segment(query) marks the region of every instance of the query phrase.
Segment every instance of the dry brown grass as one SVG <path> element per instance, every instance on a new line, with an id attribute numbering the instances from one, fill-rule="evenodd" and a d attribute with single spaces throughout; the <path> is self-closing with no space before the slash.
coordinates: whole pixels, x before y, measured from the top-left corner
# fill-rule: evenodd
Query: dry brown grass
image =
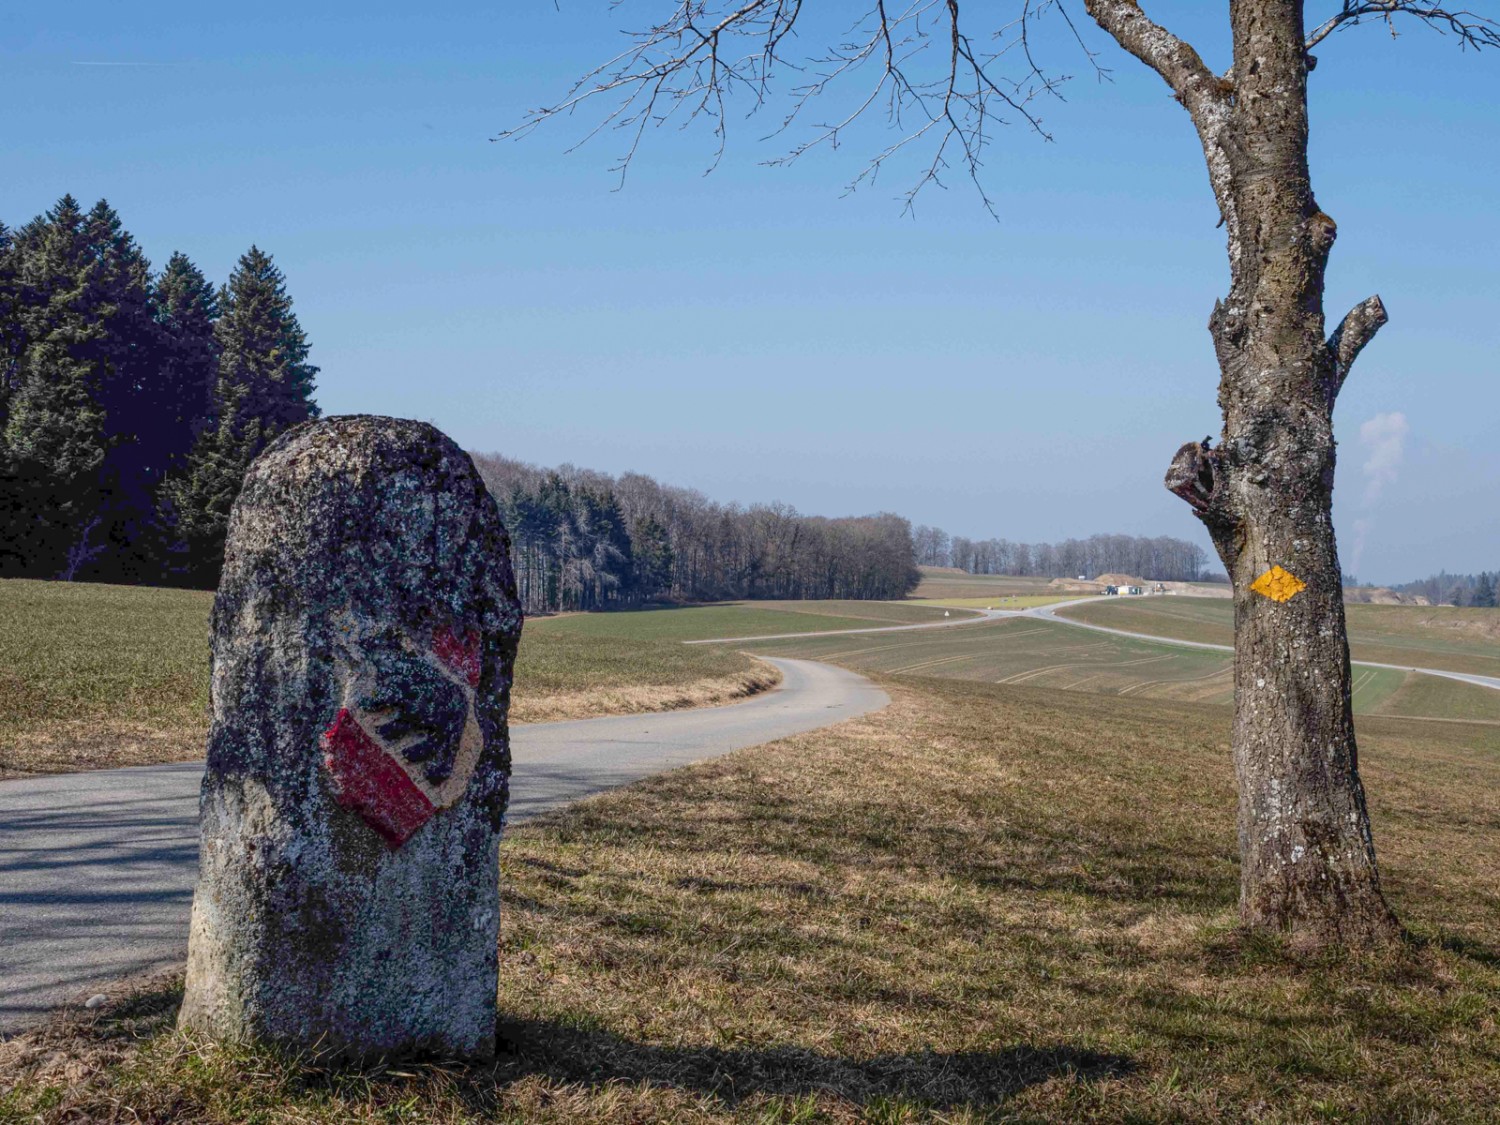
<path id="1" fill-rule="evenodd" d="M 1500 818 L 1500 738 L 1492 727 L 1366 719 L 1360 729 L 1377 839 L 1391 896 L 1413 937 L 1383 957 L 1306 959 L 1236 935 L 1233 794 L 1222 710 L 954 682 L 886 680 L 895 703 L 884 713 L 670 774 L 575 806 L 511 833 L 503 850 L 502 1058 L 491 1068 L 412 1066 L 334 1073 L 268 1053 L 218 1049 L 170 1035 L 171 989 L 125 1009 L 142 1040 L 92 1063 L 87 1052 L 122 1039 L 109 1010 L 40 1049 L 11 1046 L 0 1121 L 107 1118 L 154 1121 L 722 1121 L 1259 1120 L 1482 1121 L 1500 1101 L 1500 859 L 1492 845 Z"/>
<path id="2" fill-rule="evenodd" d="M 86 771 L 194 760 L 203 757 L 207 731 L 207 719 L 196 715 L 171 727 L 135 722 L 113 722 L 103 719 L 43 722 L 32 725 L 0 743 L 0 781 L 44 774 Z"/>
<path id="3" fill-rule="evenodd" d="M 518 724 L 552 722 L 612 715 L 658 712 L 722 705 L 742 700 L 773 688 L 781 682 L 781 674 L 774 666 L 755 660 L 749 667 L 726 676 L 706 677 L 677 684 L 608 686 L 585 692 L 570 692 L 518 694 L 511 710 L 511 721 Z"/>

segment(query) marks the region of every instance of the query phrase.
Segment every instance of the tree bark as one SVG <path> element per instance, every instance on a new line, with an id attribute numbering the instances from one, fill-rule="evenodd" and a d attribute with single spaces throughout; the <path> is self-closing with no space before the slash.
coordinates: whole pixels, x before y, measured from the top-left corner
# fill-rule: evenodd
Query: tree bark
<path id="1" fill-rule="evenodd" d="M 1382 894 L 1357 757 L 1340 567 L 1331 515 L 1336 455 L 1332 424 L 1333 403 L 1355 357 L 1386 319 L 1377 297 L 1351 311 L 1332 340 L 1324 337 L 1324 273 L 1337 228 L 1314 200 L 1308 167 L 1307 61 L 1301 0 L 1230 0 L 1234 64 L 1228 76 L 1214 77 L 1194 51 L 1146 18 L 1134 0 L 1089 0 L 1090 12 L 1121 44 L 1160 72 L 1193 117 L 1227 232 L 1231 285 L 1209 322 L 1221 372 L 1219 400 L 1225 424 L 1217 450 L 1186 444 L 1173 461 L 1166 482 L 1205 522 L 1233 584 L 1235 608 L 1235 705 L 1232 746 L 1239 793 L 1240 919 L 1247 928 L 1284 933 L 1301 947 L 1379 944 L 1400 932 Z"/>

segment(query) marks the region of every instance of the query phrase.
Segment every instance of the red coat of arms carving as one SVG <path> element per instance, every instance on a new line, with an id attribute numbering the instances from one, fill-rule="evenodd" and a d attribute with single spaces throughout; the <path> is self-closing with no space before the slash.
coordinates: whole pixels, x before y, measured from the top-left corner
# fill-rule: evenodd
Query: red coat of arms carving
<path id="1" fill-rule="evenodd" d="M 463 795 L 485 742 L 475 712 L 475 696 L 481 676 L 480 638 L 476 632 L 439 627 L 424 645 L 415 644 L 409 636 L 391 631 L 347 642 L 348 664 L 342 667 L 343 702 L 323 737 L 324 758 L 338 803 L 358 813 L 391 847 L 399 847 L 441 809 L 449 807 Z"/>

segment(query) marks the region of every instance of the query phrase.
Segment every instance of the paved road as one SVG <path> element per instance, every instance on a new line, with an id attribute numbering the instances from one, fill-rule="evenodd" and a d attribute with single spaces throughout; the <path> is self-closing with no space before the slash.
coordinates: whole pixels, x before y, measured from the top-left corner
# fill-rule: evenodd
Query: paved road
<path id="1" fill-rule="evenodd" d="M 202 762 L 61 775 L 0 783 L 0 1034 L 12 1032 L 111 979 L 184 960 L 191 894 L 197 871 L 197 801 Z M 887 695 L 858 674 L 818 662 L 772 659 L 783 675 L 781 687 L 748 701 L 723 707 L 514 727 L 513 823 L 568 802 L 672 768 L 832 724 L 886 707 Z"/>

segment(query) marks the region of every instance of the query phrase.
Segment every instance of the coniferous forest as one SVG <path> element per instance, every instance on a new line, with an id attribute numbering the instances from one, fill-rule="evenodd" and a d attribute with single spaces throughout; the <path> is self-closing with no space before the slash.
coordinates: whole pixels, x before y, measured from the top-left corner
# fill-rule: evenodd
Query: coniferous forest
<path id="1" fill-rule="evenodd" d="M 241 257 L 226 284 L 217 287 L 185 256 L 176 252 L 157 273 L 115 211 L 103 199 L 87 211 L 69 194 L 43 215 L 13 231 L 0 222 L 0 576 L 207 586 L 217 583 L 229 510 L 249 462 L 279 433 L 320 413 L 313 399 L 315 368 L 282 275 L 269 255 L 254 246 Z"/>

